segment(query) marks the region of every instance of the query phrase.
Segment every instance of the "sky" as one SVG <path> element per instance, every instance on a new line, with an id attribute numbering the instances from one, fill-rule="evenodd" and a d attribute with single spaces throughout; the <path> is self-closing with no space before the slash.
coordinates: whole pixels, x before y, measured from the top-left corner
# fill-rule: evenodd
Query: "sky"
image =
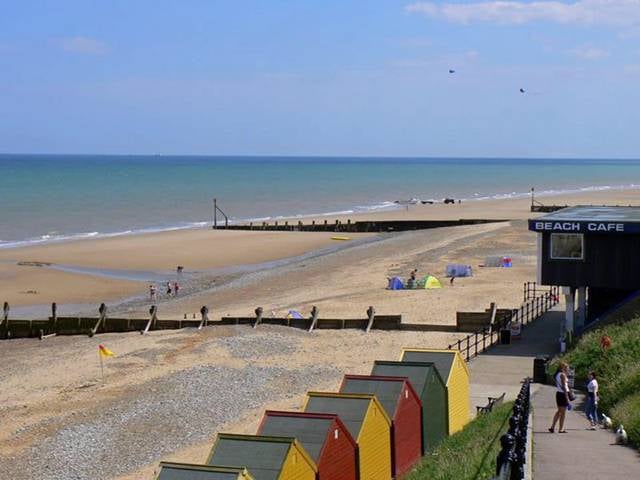
<path id="1" fill-rule="evenodd" d="M 347 0 L 284 1 L 270 0 L 201 0 L 19 1 L 2 0 L 0 19 L 0 152 L 23 153 L 381 156 L 640 158 L 640 0 L 437 1 Z"/>

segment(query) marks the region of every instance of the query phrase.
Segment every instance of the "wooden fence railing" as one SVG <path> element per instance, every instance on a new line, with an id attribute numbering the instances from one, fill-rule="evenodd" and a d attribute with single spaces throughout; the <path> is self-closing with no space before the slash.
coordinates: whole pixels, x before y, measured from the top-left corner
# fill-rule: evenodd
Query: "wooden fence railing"
<path id="1" fill-rule="evenodd" d="M 448 346 L 448 349 L 458 349 L 467 362 L 499 342 L 500 338 L 500 332 L 506 329 L 510 329 L 513 324 L 519 324 L 522 329 L 531 322 L 544 314 L 558 303 L 559 299 L 559 289 L 555 286 L 551 286 L 543 294 L 538 286 L 538 291 L 539 295 L 524 301 L 520 308 L 514 310 L 501 320 L 470 334 L 454 343 Z M 527 287 L 525 283 L 525 293 Z"/>

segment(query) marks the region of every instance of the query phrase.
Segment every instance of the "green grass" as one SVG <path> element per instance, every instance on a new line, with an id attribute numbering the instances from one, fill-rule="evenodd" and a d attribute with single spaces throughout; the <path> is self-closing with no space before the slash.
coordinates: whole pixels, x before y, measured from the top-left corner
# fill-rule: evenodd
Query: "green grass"
<path id="1" fill-rule="evenodd" d="M 500 448 L 499 440 L 501 435 L 507 431 L 508 421 L 514 402 L 509 402 L 495 408 L 490 414 L 481 416 L 472 421 L 461 431 L 445 439 L 436 449 L 433 453 L 427 455 L 413 471 L 402 479 L 406 480 L 479 480 L 492 478 L 495 474 L 496 458 Z"/>
<path id="2" fill-rule="evenodd" d="M 612 417 L 615 425 L 622 423 L 625 427 L 631 442 L 636 446 L 640 446 L 640 317 L 618 325 L 610 325 L 586 334 L 580 338 L 574 347 L 561 358 L 576 370 L 576 378 L 586 378 L 588 371 L 592 370 L 596 373 L 600 389 L 600 402 L 599 409 Z M 605 352 L 600 349 L 600 339 L 605 332 L 612 340 L 612 347 Z"/>

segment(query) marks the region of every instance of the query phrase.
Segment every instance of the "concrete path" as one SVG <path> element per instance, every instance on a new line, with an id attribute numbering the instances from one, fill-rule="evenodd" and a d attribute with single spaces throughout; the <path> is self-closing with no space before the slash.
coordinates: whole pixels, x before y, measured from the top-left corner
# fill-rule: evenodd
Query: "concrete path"
<path id="1" fill-rule="evenodd" d="M 533 397 L 533 438 L 534 452 L 533 475 L 536 480 L 557 479 L 601 480 L 606 479 L 640 479 L 640 454 L 632 448 L 615 444 L 615 434 L 609 430 L 599 429 L 595 431 L 588 430 L 589 424 L 583 412 L 584 395 L 577 394 L 573 403 L 576 408 L 567 414 L 565 426 L 566 434 L 548 433 L 555 410 L 555 386 L 540 385 Z"/>
<path id="2" fill-rule="evenodd" d="M 553 310 L 523 329 L 521 340 L 514 340 L 511 345 L 497 345 L 487 352 L 473 359 L 469 365 L 471 372 L 471 408 L 475 415 L 476 406 L 482 406 L 487 404 L 487 396 L 497 397 L 506 392 L 506 400 L 514 400 L 520 389 L 522 380 L 526 377 L 533 377 L 533 361 L 537 355 L 554 355 L 558 350 L 558 339 L 563 315 L 561 311 Z M 532 384 L 532 393 L 538 388 L 539 384 Z"/>
<path id="3" fill-rule="evenodd" d="M 588 423 L 582 411 L 583 398 L 580 394 L 574 403 L 576 410 L 568 413 L 566 427 L 568 434 L 549 434 L 548 429 L 555 410 L 555 387 L 532 383 L 533 427 L 533 479 L 540 480 L 640 479 L 640 456 L 635 449 L 614 444 L 616 436 L 610 431 L 600 429 L 596 431 L 587 430 Z M 472 360 L 469 365 L 471 372 L 471 407 L 475 415 L 476 406 L 486 405 L 488 396 L 496 397 L 506 392 L 506 400 L 513 400 L 519 391 L 523 378 L 533 376 L 533 359 L 539 355 L 555 355 L 558 351 L 558 339 L 564 314 L 558 309 L 551 311 L 524 329 L 522 339 L 514 342 L 510 345 L 499 345 Z"/>

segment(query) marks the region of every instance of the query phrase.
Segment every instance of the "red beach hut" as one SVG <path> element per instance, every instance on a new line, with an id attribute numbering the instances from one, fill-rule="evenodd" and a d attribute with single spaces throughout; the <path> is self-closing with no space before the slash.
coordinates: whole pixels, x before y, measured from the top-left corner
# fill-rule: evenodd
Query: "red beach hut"
<path id="1" fill-rule="evenodd" d="M 391 428 L 392 468 L 393 476 L 397 478 L 410 470 L 414 464 L 420 460 L 422 453 L 422 403 L 407 377 L 364 375 L 345 375 L 340 388 L 340 393 L 347 393 L 374 394 L 382 405 L 392 422 Z"/>
<path id="2" fill-rule="evenodd" d="M 356 480 L 358 471 L 357 454 L 357 445 L 347 428 L 336 414 L 277 411 L 266 410 L 258 429 L 257 435 L 293 437 L 297 439 L 317 465 L 318 471 L 318 480 Z"/>

